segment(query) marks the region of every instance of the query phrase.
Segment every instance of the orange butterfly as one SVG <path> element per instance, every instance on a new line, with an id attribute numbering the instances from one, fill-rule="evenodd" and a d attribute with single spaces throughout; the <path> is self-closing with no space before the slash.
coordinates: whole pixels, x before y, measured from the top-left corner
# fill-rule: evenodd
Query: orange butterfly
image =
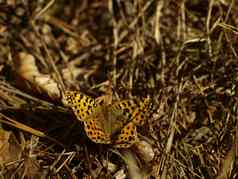
<path id="1" fill-rule="evenodd" d="M 93 142 L 98 143 L 107 144 L 111 144 L 117 148 L 126 148 L 131 147 L 134 143 L 138 141 L 138 138 L 136 126 L 140 126 L 143 125 L 145 120 L 148 116 L 150 112 L 151 104 L 150 99 L 146 97 L 143 101 L 137 100 L 124 100 L 116 102 L 110 104 L 100 103 L 88 96 L 82 94 L 77 91 L 66 91 L 64 95 L 64 103 L 72 108 L 78 120 L 82 121 L 84 124 L 84 128 L 87 135 Z"/>

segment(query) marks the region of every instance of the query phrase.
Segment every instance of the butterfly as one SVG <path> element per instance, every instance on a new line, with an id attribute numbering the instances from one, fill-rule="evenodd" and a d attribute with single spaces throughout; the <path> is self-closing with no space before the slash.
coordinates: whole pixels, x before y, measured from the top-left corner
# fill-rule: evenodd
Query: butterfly
<path id="1" fill-rule="evenodd" d="M 142 126 L 149 115 L 151 104 L 150 98 L 146 98 L 142 100 L 136 100 L 138 99 L 131 100 L 127 100 L 117 101 L 109 104 L 102 100 L 98 101 L 89 96 L 83 94 L 77 91 L 66 91 L 63 97 L 63 101 L 66 105 L 71 107 L 77 119 L 84 123 L 84 129 L 87 135 L 92 141 L 96 143 L 107 144 L 112 144 L 116 148 L 128 148 L 138 141 L 137 126 Z"/>

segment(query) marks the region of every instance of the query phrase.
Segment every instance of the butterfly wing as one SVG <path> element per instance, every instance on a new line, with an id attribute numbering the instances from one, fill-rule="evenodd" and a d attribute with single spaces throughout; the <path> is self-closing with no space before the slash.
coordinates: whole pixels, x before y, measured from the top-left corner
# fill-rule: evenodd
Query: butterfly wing
<path id="1" fill-rule="evenodd" d="M 114 147 L 117 148 L 127 148 L 131 147 L 134 143 L 138 141 L 137 132 L 135 124 L 133 122 L 129 122 L 128 124 L 123 127 L 118 135 L 116 135 L 112 142 Z"/>
<path id="2" fill-rule="evenodd" d="M 109 134 L 105 132 L 105 131 L 101 125 L 102 124 L 99 124 L 97 119 L 94 118 L 90 120 L 84 122 L 84 128 L 87 135 L 92 141 L 96 143 L 109 144 L 111 143 L 111 139 Z"/>
<path id="3" fill-rule="evenodd" d="M 145 119 L 149 116 L 152 104 L 150 98 L 145 98 L 142 100 L 135 99 L 129 100 L 124 100 L 117 102 L 116 101 L 113 105 L 114 107 L 123 111 L 124 115 L 127 115 L 129 119 L 129 120 L 133 121 L 135 125 L 142 126 L 144 123 Z"/>
<path id="4" fill-rule="evenodd" d="M 114 103 L 111 105 L 102 104 L 97 102 L 92 98 L 88 96 L 82 94 L 76 91 L 66 91 L 63 98 L 64 103 L 72 108 L 75 114 L 79 120 L 84 122 L 84 128 L 87 135 L 93 142 L 98 143 L 108 144 L 113 143 L 116 148 L 128 148 L 138 140 L 136 125 L 143 125 L 144 122 L 150 110 L 151 104 L 149 99 L 147 98 L 142 101 L 138 100 L 125 100 Z"/>
<path id="5" fill-rule="evenodd" d="M 126 124 L 125 125 L 125 120 L 123 121 L 124 125 L 124 126 L 121 130 L 113 139 L 113 143 L 115 148 L 127 148 L 131 147 L 134 143 L 138 141 L 138 138 L 136 126 L 142 126 L 144 123 L 145 119 L 149 116 L 151 108 L 151 103 L 150 98 L 146 98 L 142 100 L 133 99 L 135 100 L 125 100 L 113 103 L 113 108 L 115 109 L 122 110 L 124 115 L 126 115 L 128 120 Z"/>
<path id="6" fill-rule="evenodd" d="M 63 102 L 68 106 L 69 106 L 73 109 L 74 113 L 79 120 L 82 121 L 86 121 L 89 116 L 94 112 L 97 110 L 98 105 L 93 98 L 89 97 L 90 96 L 84 95 L 82 94 L 77 91 L 66 91 L 63 98 Z"/>
<path id="7" fill-rule="evenodd" d="M 64 103 L 69 106 L 73 109 L 74 113 L 79 120 L 84 122 L 84 128 L 87 135 L 93 142 L 98 143 L 108 144 L 111 143 L 110 135 L 109 134 L 105 132 L 104 123 L 105 123 L 104 114 L 102 113 L 103 109 L 103 106 L 95 101 L 94 99 L 86 95 L 81 94 L 77 91 L 66 91 L 64 95 Z"/>

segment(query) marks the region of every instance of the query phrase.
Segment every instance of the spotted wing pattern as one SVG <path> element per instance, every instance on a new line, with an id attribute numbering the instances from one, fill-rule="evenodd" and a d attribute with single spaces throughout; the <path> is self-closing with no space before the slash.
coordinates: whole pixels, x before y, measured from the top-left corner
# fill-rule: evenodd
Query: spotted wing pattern
<path id="1" fill-rule="evenodd" d="M 87 135 L 92 141 L 96 143 L 109 144 L 111 143 L 111 139 L 109 134 L 105 132 L 104 128 L 102 126 L 99 122 L 98 119 L 93 118 L 93 119 L 84 122 L 84 128 Z"/>
<path id="2" fill-rule="evenodd" d="M 145 119 L 148 117 L 149 111 L 151 107 L 150 99 L 146 98 L 142 100 L 124 100 L 110 104 L 102 104 L 97 102 L 92 98 L 88 96 L 82 94 L 77 91 L 66 91 L 64 98 L 65 103 L 73 109 L 74 113 L 80 121 L 84 121 L 84 128 L 87 135 L 92 141 L 96 143 L 111 144 L 117 148 L 127 148 L 134 144 L 138 139 L 136 126 L 140 126 L 144 124 Z"/>
<path id="3" fill-rule="evenodd" d="M 144 123 L 146 119 L 149 115 L 152 107 L 151 101 L 152 100 L 148 97 L 141 100 L 136 99 L 132 100 L 124 100 L 114 103 L 115 108 L 123 110 L 124 115 L 127 115 L 128 117 L 135 125 L 140 126 L 144 125 Z"/>
<path id="4" fill-rule="evenodd" d="M 66 104 L 66 105 L 70 106 L 73 110 L 77 118 L 81 121 L 86 121 L 90 116 L 91 115 L 96 111 L 98 106 L 94 99 L 86 95 L 84 95 L 80 93 L 77 91 L 66 91 L 64 95 L 64 101 Z"/>
<path id="5" fill-rule="evenodd" d="M 101 107 L 100 104 L 97 104 L 94 99 L 86 95 L 81 94 L 77 91 L 66 91 L 64 97 L 64 102 L 73 109 L 74 113 L 78 119 L 78 120 L 83 121 L 84 125 L 84 128 L 87 135 L 93 142 L 97 143 L 110 144 L 111 142 L 110 137 L 111 136 L 106 133 L 105 132 L 103 124 L 100 120 L 100 115 L 99 117 Z"/>
<path id="6" fill-rule="evenodd" d="M 133 122 L 129 122 L 129 123 L 125 125 L 117 136 L 115 136 L 114 140 L 112 142 L 114 147 L 117 148 L 127 148 L 131 147 L 134 143 L 138 141 L 138 139 L 136 127 Z"/>

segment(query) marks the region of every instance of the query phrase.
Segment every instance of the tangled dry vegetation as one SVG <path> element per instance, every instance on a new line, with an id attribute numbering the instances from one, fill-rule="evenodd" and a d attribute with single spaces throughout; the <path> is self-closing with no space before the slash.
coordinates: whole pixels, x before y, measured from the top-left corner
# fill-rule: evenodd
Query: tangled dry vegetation
<path id="1" fill-rule="evenodd" d="M 188 1 L 164 0 L 91 0 L 71 1 L 61 0 L 35 1 L 7 0 L 0 3 L 0 156 L 1 178 L 134 178 L 198 178 L 212 178 L 221 179 L 238 177 L 238 125 L 237 121 L 238 105 L 238 85 L 238 2 L 234 0 L 192 0 Z M 64 107 L 61 101 L 62 92 L 66 89 L 76 89 L 94 97 L 99 97 L 109 93 L 112 87 L 113 98 L 118 99 L 151 96 L 153 100 L 153 116 L 146 121 L 145 127 L 139 128 L 141 142 L 129 149 L 116 149 L 111 146 L 92 143 L 85 135 L 82 125 L 68 108 Z"/>

